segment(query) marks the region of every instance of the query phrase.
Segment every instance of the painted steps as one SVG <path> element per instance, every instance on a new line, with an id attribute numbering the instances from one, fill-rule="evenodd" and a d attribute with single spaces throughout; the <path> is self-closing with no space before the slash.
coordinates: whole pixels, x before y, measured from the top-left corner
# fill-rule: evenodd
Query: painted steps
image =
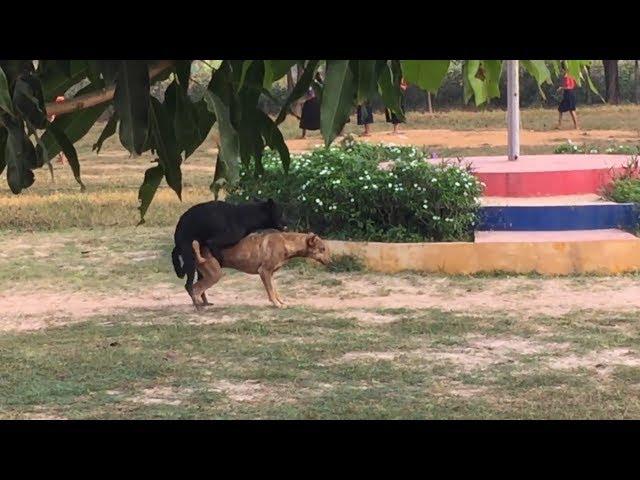
<path id="1" fill-rule="evenodd" d="M 490 196 L 519 197 L 539 197 L 596 193 L 609 182 L 613 174 L 621 171 L 631 158 L 627 155 L 587 154 L 552 154 L 548 155 L 521 155 L 517 161 L 509 161 L 506 156 L 481 156 L 464 158 L 464 163 L 471 164 L 475 175 L 486 184 L 485 195 Z"/>

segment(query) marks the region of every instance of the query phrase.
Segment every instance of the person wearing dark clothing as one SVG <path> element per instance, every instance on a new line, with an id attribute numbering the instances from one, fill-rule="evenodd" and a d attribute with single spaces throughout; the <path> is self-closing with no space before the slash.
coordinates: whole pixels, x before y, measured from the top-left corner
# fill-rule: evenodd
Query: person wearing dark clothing
<path id="1" fill-rule="evenodd" d="M 319 100 L 311 87 L 308 94 L 308 98 L 304 103 L 302 109 L 300 122 L 299 126 L 302 131 L 301 139 L 305 139 L 307 130 L 315 131 L 316 130 L 320 130 L 320 104 Z"/>
<path id="2" fill-rule="evenodd" d="M 558 91 L 563 91 L 563 97 L 558 107 L 559 116 L 557 129 L 560 129 L 562 121 L 562 116 L 564 112 L 569 112 L 572 118 L 576 130 L 579 129 L 576 113 L 576 95 L 575 91 L 577 84 L 575 79 L 569 74 L 565 65 L 563 65 L 562 70 L 563 71 L 562 86 L 558 88 Z"/>
<path id="3" fill-rule="evenodd" d="M 370 136 L 370 126 L 374 121 L 373 115 L 373 111 L 369 102 L 365 102 L 357 107 L 357 125 L 364 125 L 364 133 L 360 136 Z"/>

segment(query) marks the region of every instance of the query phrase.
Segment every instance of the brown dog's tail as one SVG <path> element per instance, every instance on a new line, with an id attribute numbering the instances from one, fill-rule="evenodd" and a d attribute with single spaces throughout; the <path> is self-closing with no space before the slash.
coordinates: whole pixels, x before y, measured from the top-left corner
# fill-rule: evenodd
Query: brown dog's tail
<path id="1" fill-rule="evenodd" d="M 185 274 L 180 257 L 180 254 L 177 246 L 175 246 L 172 251 L 172 260 L 174 268 L 176 275 L 180 278 L 184 278 Z"/>

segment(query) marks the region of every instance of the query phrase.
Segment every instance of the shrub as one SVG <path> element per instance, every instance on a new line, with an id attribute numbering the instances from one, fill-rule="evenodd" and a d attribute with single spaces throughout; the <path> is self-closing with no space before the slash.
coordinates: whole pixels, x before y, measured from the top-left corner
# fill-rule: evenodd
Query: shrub
<path id="1" fill-rule="evenodd" d="M 579 145 L 569 140 L 565 143 L 563 143 L 555 147 L 554 153 L 559 154 L 597 154 L 601 153 L 612 154 L 620 154 L 635 155 L 639 153 L 638 147 L 626 145 L 616 145 L 614 144 L 604 148 L 600 146 L 585 144 Z"/>
<path id="2" fill-rule="evenodd" d="M 380 241 L 418 242 L 425 241 L 456 241 L 471 240 L 479 206 L 478 198 L 482 190 L 481 184 L 471 173 L 468 167 L 443 162 L 437 165 L 425 162 L 425 152 L 410 146 L 376 145 L 355 142 L 350 136 L 339 145 L 328 148 L 320 147 L 309 153 L 292 156 L 289 174 L 284 174 L 278 154 L 268 150 L 263 157 L 264 172 L 257 176 L 245 169 L 241 171 L 241 179 L 237 187 L 229 192 L 229 201 L 247 200 L 253 197 L 272 198 L 284 204 L 292 224 L 290 228 L 298 230 L 312 230 L 329 238 Z"/>
<path id="3" fill-rule="evenodd" d="M 363 271 L 365 268 L 362 261 L 359 258 L 352 255 L 337 255 L 332 257 L 331 262 L 327 267 L 329 271 L 336 273 L 352 272 L 356 272 Z"/>
<path id="4" fill-rule="evenodd" d="M 619 203 L 640 203 L 640 168 L 638 156 L 634 156 L 624 167 L 622 172 L 615 176 L 613 180 L 604 188 L 601 194 L 605 199 Z"/>

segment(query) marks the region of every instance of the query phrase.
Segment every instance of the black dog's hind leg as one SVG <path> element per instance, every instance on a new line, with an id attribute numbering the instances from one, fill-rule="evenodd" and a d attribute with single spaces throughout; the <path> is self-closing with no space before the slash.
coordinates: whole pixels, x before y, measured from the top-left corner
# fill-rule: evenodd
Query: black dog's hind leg
<path id="1" fill-rule="evenodd" d="M 194 306 L 198 310 L 201 308 L 193 294 L 193 287 L 196 271 L 196 264 L 191 245 L 185 242 L 181 245 L 181 249 L 183 262 L 183 270 L 186 275 L 185 289 L 191 298 Z"/>

